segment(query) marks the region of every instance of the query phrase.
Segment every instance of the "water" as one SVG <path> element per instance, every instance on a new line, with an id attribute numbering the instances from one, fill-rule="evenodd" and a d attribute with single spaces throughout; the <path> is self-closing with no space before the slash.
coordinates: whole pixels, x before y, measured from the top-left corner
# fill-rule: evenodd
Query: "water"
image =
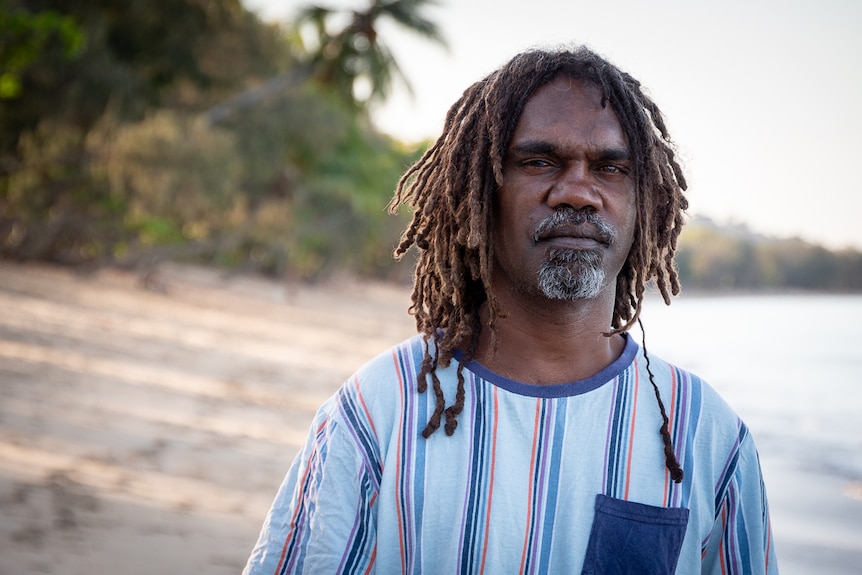
<path id="1" fill-rule="evenodd" d="M 677 298 L 668 309 L 658 298 L 647 301 L 642 317 L 649 351 L 700 375 L 714 386 L 747 423 L 756 439 L 766 480 L 780 566 L 784 575 L 816 573 L 862 574 L 862 358 L 858 328 L 862 323 L 862 295 L 690 296 Z"/>

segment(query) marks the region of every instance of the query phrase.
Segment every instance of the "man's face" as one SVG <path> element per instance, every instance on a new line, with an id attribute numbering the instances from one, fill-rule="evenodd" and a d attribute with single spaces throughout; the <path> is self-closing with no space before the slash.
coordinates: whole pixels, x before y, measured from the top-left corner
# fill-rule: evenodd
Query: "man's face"
<path id="1" fill-rule="evenodd" d="M 615 289 L 615 280 L 628 255 L 632 242 L 636 216 L 633 168 L 627 139 L 615 114 L 609 105 L 602 107 L 600 90 L 592 84 L 559 77 L 536 91 L 526 104 L 512 137 L 503 166 L 503 184 L 498 192 L 493 230 L 495 245 L 494 278 L 495 288 L 505 287 L 522 296 L 562 300 L 594 299 L 606 289 Z"/>

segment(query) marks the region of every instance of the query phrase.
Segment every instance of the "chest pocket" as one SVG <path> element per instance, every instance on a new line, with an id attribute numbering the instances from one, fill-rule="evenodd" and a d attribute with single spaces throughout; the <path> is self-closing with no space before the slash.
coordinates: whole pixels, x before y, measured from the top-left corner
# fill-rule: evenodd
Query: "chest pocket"
<path id="1" fill-rule="evenodd" d="M 689 510 L 681 508 L 663 508 L 613 498 L 600 494 L 596 497 L 595 512 L 583 569 L 582 575 L 665 575 L 674 573 L 688 522 Z"/>

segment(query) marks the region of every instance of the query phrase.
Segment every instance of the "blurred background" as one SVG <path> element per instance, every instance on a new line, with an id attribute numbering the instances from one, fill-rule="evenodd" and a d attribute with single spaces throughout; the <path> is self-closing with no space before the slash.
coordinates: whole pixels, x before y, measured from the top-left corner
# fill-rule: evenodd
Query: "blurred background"
<path id="1" fill-rule="evenodd" d="M 317 405 L 359 364 L 413 330 L 407 309 L 410 262 L 394 263 L 390 254 L 409 214 L 387 215 L 385 207 L 400 176 L 439 133 L 446 111 L 465 88 L 527 47 L 584 42 L 639 78 L 664 111 L 688 174 L 691 208 L 677 258 L 685 293 L 669 308 L 651 300 L 643 316 L 652 350 L 711 381 L 750 425 L 758 441 L 772 504 L 776 543 L 784 573 L 860 573 L 862 552 L 862 361 L 855 328 L 862 320 L 862 199 L 855 171 L 862 129 L 861 4 L 849 0 L 688 2 L 670 0 L 588 3 L 395 0 L 304 2 L 297 0 L 0 0 L 0 391 L 0 574 L 113 572 L 236 572 L 245 560 L 266 509 Z"/>

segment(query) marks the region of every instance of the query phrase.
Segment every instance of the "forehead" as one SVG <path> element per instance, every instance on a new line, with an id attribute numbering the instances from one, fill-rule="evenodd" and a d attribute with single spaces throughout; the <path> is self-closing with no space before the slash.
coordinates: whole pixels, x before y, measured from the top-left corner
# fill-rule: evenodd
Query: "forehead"
<path id="1" fill-rule="evenodd" d="M 510 147 L 523 139 L 546 139 L 555 141 L 561 144 L 565 142 L 574 144 L 617 148 L 622 147 L 628 149 L 627 139 L 617 116 L 610 104 L 605 100 L 599 87 L 588 81 L 559 76 L 553 80 L 537 89 L 527 101 L 515 129 Z"/>

